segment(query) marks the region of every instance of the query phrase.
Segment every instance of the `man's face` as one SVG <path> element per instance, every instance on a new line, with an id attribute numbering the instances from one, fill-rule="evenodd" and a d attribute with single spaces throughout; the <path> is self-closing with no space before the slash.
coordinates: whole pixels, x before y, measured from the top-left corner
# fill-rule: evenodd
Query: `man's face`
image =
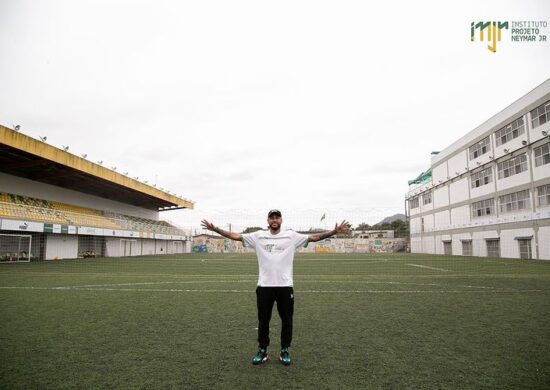
<path id="1" fill-rule="evenodd" d="M 280 229 L 282 222 L 282 217 L 276 214 L 272 214 L 274 215 L 269 216 L 267 221 L 270 228 L 270 229 L 275 230 L 276 230 Z"/>

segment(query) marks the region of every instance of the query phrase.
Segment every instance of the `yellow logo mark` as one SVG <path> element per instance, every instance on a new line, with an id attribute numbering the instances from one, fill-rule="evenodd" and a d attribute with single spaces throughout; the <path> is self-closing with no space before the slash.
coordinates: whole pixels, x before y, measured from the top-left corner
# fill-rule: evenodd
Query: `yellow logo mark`
<path id="1" fill-rule="evenodd" d="M 506 22 L 494 22 L 471 22 L 471 41 L 473 42 L 475 39 L 475 31 L 479 29 L 479 40 L 484 42 L 484 30 L 487 30 L 487 40 L 490 44 L 486 47 L 492 52 L 496 52 L 497 46 L 497 42 L 501 41 L 501 34 L 503 29 L 508 29 L 510 23 Z"/>

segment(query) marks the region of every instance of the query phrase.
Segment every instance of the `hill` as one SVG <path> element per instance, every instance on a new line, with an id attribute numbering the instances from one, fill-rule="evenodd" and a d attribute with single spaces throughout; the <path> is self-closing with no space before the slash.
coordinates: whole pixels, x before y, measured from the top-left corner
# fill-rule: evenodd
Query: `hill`
<path id="1" fill-rule="evenodd" d="M 386 223 L 391 223 L 397 220 L 406 221 L 406 216 L 403 214 L 399 213 L 385 218 L 376 225 L 380 225 Z"/>

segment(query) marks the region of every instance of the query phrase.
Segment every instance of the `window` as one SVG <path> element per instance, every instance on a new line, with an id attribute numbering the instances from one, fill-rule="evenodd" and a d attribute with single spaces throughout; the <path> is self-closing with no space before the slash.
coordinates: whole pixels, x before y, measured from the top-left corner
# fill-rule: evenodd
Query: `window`
<path id="1" fill-rule="evenodd" d="M 504 213 L 509 212 L 522 210 L 526 209 L 530 207 L 530 195 L 529 190 L 521 191 L 505 195 L 499 197 L 500 212 Z"/>
<path id="2" fill-rule="evenodd" d="M 481 200 L 483 201 L 474 202 L 472 205 L 472 214 L 473 218 L 486 216 L 495 214 L 494 200 L 492 197 L 491 199 Z"/>
<path id="3" fill-rule="evenodd" d="M 495 132 L 496 145 L 499 146 L 508 142 L 513 139 L 518 137 L 525 132 L 525 129 L 523 117 L 521 117 L 500 129 Z"/>
<path id="4" fill-rule="evenodd" d="M 444 253 L 444 255 L 452 255 L 452 242 L 450 241 L 443 241 Z"/>
<path id="5" fill-rule="evenodd" d="M 463 240 L 462 243 L 462 252 L 463 256 L 472 256 L 472 241 L 470 240 Z"/>
<path id="6" fill-rule="evenodd" d="M 537 187 L 537 193 L 538 205 L 541 206 L 550 206 L 550 184 L 549 184 Z"/>
<path id="7" fill-rule="evenodd" d="M 410 209 L 413 209 L 419 207 L 419 197 L 416 197 L 409 200 Z"/>
<path id="8" fill-rule="evenodd" d="M 500 179 L 508 177 L 522 172 L 527 170 L 527 158 L 525 153 L 518 156 L 502 162 L 498 163 L 498 178 Z"/>
<path id="9" fill-rule="evenodd" d="M 422 216 L 421 221 L 421 232 L 423 233 L 425 231 L 424 228 L 424 219 Z"/>
<path id="10" fill-rule="evenodd" d="M 550 143 L 548 143 L 534 149 L 535 159 L 535 165 L 536 167 L 550 163 Z"/>
<path id="11" fill-rule="evenodd" d="M 531 111 L 531 114 L 532 128 L 535 128 L 546 123 L 550 121 L 550 100 Z"/>
<path id="12" fill-rule="evenodd" d="M 519 250 L 521 259 L 530 259 L 532 258 L 531 245 L 531 239 L 518 239 Z"/>
<path id="13" fill-rule="evenodd" d="M 432 191 L 425 193 L 422 198 L 423 198 L 423 205 L 431 204 L 432 202 Z"/>
<path id="14" fill-rule="evenodd" d="M 484 170 L 473 174 L 471 176 L 471 188 L 477 188 L 492 182 L 492 169 L 491 167 L 489 168 Z"/>
<path id="15" fill-rule="evenodd" d="M 470 160 L 473 160 L 486 153 L 491 150 L 490 149 L 490 137 L 486 137 L 486 138 L 473 145 L 469 148 Z"/>
<path id="16" fill-rule="evenodd" d="M 499 239 L 494 239 L 490 240 L 486 240 L 487 252 L 487 256 L 490 257 L 500 257 L 500 243 Z"/>

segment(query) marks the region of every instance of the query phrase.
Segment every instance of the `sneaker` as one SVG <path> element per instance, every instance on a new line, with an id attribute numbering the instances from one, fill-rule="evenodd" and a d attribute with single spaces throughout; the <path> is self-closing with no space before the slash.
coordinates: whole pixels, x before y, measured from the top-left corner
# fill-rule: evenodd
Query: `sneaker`
<path id="1" fill-rule="evenodd" d="M 269 356 L 267 353 L 267 349 L 265 348 L 260 348 L 258 352 L 254 357 L 251 364 L 256 365 L 262 364 L 268 361 L 269 357 Z"/>
<path id="2" fill-rule="evenodd" d="M 280 352 L 278 359 L 283 365 L 287 366 L 291 364 L 290 354 L 289 353 L 288 348 L 283 348 Z"/>

